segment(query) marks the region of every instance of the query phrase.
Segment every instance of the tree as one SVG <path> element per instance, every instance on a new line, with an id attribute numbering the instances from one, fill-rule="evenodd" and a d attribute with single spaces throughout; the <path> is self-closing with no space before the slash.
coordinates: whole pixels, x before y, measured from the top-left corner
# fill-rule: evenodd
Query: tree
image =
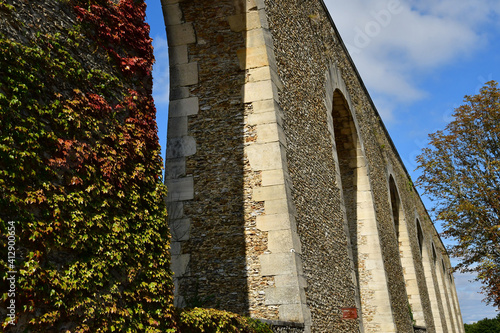
<path id="1" fill-rule="evenodd" d="M 454 110 L 453 119 L 444 130 L 430 134 L 430 147 L 423 149 L 422 154 L 417 157 L 418 167 L 422 172 L 418 179 L 417 183 L 435 204 L 433 210 L 438 220 L 443 221 L 443 236 L 457 241 L 449 248 L 450 254 L 462 260 L 455 269 L 462 272 L 477 272 L 477 280 L 483 284 L 482 290 L 486 302 L 500 308 L 500 135 L 500 92 L 497 81 L 489 81 L 477 95 L 465 96 L 464 104 Z"/>
<path id="2" fill-rule="evenodd" d="M 485 318 L 475 323 L 471 324 L 464 324 L 465 330 L 466 333 L 496 333 L 500 332 L 500 313 L 496 318 L 492 319 Z"/>

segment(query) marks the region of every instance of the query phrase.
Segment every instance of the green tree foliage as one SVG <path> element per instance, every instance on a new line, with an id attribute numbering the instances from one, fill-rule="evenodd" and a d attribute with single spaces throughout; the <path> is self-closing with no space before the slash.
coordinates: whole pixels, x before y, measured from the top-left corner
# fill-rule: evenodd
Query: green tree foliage
<path id="1" fill-rule="evenodd" d="M 464 324 L 465 330 L 466 333 L 500 333 L 500 313 L 496 318 L 492 319 L 490 319 L 486 318 L 477 322 L 473 324 Z"/>
<path id="2" fill-rule="evenodd" d="M 145 7 L 144 1 L 68 0 L 0 0 L 0 117 L 0 244 L 1 308 L 2 320 L 9 319 L 4 311 L 11 300 L 15 300 L 15 330 L 25 326 L 32 332 L 175 332 L 168 234 L 164 199 L 166 190 L 161 180 L 162 168 L 153 101 L 151 96 L 153 55 L 148 25 L 144 23 Z M 9 296 L 7 277 L 15 276 L 15 296 Z M 7 250 L 9 230 L 15 239 L 12 260 Z M 52 14 L 36 10 L 44 6 L 58 9 Z M 2 324 L 7 331 L 14 328 L 7 321 Z"/>
<path id="3" fill-rule="evenodd" d="M 444 237 L 455 239 L 456 243 L 450 249 L 452 255 L 462 260 L 456 269 L 465 272 L 476 272 L 479 280 L 483 285 L 482 289 L 488 303 L 500 308 L 500 136 L 500 91 L 496 82 L 492 81 L 486 84 L 477 95 L 466 96 L 463 105 L 455 109 L 454 118 L 446 127 L 445 131 L 438 131 L 430 135 L 430 147 L 424 149 L 422 154 L 417 158 L 422 173 L 417 182 L 436 204 L 434 210 L 438 219 L 443 221 Z"/>

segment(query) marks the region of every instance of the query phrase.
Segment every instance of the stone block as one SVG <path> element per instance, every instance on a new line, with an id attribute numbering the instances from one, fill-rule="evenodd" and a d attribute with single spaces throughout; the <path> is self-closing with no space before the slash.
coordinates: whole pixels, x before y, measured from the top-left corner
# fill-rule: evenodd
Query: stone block
<path id="1" fill-rule="evenodd" d="M 166 159 L 165 168 L 165 179 L 171 179 L 178 178 L 186 175 L 186 162 L 184 157 L 178 157 L 180 158 L 176 158 Z"/>
<path id="2" fill-rule="evenodd" d="M 279 253 L 288 252 L 297 253 L 301 254 L 301 245 L 300 240 L 297 233 L 290 229 L 285 229 L 283 230 L 274 230 L 268 231 L 268 249 L 273 253 Z"/>
<path id="3" fill-rule="evenodd" d="M 177 25 L 181 24 L 182 22 L 182 13 L 180 7 L 178 3 L 173 3 L 171 4 L 165 4 L 162 6 L 165 24 L 166 26 Z"/>
<path id="4" fill-rule="evenodd" d="M 303 275 L 275 275 L 274 278 L 276 287 L 297 287 L 297 286 L 302 289 L 307 287 L 307 282 Z"/>
<path id="5" fill-rule="evenodd" d="M 283 253 L 278 253 L 266 254 L 259 256 L 261 267 L 261 272 L 262 276 L 289 275 L 295 275 L 302 274 L 302 263 L 297 253 L 291 252 L 285 252 Z"/>
<path id="6" fill-rule="evenodd" d="M 167 202 L 180 201 L 190 200 L 194 198 L 194 181 L 192 175 L 187 177 L 167 180 L 165 183 L 167 187 L 168 191 L 167 198 Z"/>
<path id="7" fill-rule="evenodd" d="M 253 29 L 255 30 L 251 30 L 247 31 L 246 36 L 246 42 L 245 46 L 248 48 L 262 46 L 266 46 L 270 48 L 271 49 L 273 49 L 273 42 L 271 33 L 266 29 Z"/>
<path id="8" fill-rule="evenodd" d="M 302 323 L 305 321 L 304 318 L 304 314 L 302 308 L 303 308 L 302 304 L 298 303 L 299 304 L 283 304 L 279 306 L 279 319 L 285 321 Z"/>
<path id="9" fill-rule="evenodd" d="M 301 298 L 300 291 L 297 285 L 293 287 L 279 287 L 269 288 L 265 289 L 266 298 L 264 303 L 267 305 L 272 305 L 295 304 L 301 304 Z"/>
<path id="10" fill-rule="evenodd" d="M 170 245 L 170 251 L 171 255 L 180 255 L 181 253 L 181 242 L 173 241 L 172 241 Z"/>
<path id="11" fill-rule="evenodd" d="M 234 15 L 228 17 L 228 22 L 232 31 L 238 32 L 255 29 L 262 27 L 261 18 L 258 11 L 251 11 L 251 12 Z"/>
<path id="12" fill-rule="evenodd" d="M 264 207 L 266 214 L 283 214 L 288 213 L 292 214 L 294 213 L 292 210 L 290 205 L 291 203 L 292 202 L 287 199 L 280 199 L 276 200 L 266 200 L 264 203 Z"/>
<path id="13" fill-rule="evenodd" d="M 191 219 L 187 218 L 183 218 L 179 219 L 173 219 L 169 221 L 169 227 L 172 241 L 176 241 L 179 242 L 188 240 L 190 235 L 191 221 Z"/>
<path id="14" fill-rule="evenodd" d="M 188 98 L 190 97 L 190 91 L 188 87 L 181 87 L 179 86 L 175 87 L 171 86 L 170 89 L 170 100 L 176 100 Z"/>
<path id="15" fill-rule="evenodd" d="M 269 66 L 265 66 L 261 67 L 248 69 L 248 82 L 253 82 L 270 80 L 272 79 L 271 74 L 271 70 Z"/>
<path id="16" fill-rule="evenodd" d="M 169 222 L 176 219 L 180 219 L 184 217 L 184 205 L 182 201 L 177 201 L 167 202 L 166 198 L 165 196 L 165 200 L 167 207 L 168 218 L 168 222 Z"/>
<path id="17" fill-rule="evenodd" d="M 279 103 L 278 90 L 275 84 L 270 80 L 267 81 L 251 82 L 244 84 L 242 89 L 243 101 L 245 103 L 264 100 L 273 99 L 277 100 Z"/>
<path id="18" fill-rule="evenodd" d="M 247 124 L 250 125 L 256 125 L 265 124 L 276 123 L 281 124 L 283 120 L 279 117 L 277 115 L 274 111 L 270 111 L 272 112 L 253 113 L 248 116 L 247 120 Z"/>
<path id="19" fill-rule="evenodd" d="M 285 180 L 284 171 L 281 169 L 277 169 L 275 170 L 270 170 L 262 171 L 261 175 L 262 179 L 262 186 L 267 186 L 285 184 Z"/>
<path id="20" fill-rule="evenodd" d="M 276 124 L 264 124 L 256 126 L 257 136 L 257 143 L 268 143 L 278 141 L 286 148 L 286 138 L 283 130 L 280 125 Z"/>
<path id="21" fill-rule="evenodd" d="M 182 24 L 167 26 L 167 35 L 168 43 L 169 47 L 181 45 L 186 44 L 191 44 L 196 42 L 196 37 L 194 29 L 192 23 L 184 23 Z"/>
<path id="22" fill-rule="evenodd" d="M 251 167 L 253 171 L 280 169 L 283 167 L 284 153 L 284 149 L 277 141 L 272 143 L 260 144 L 253 144 L 249 146 L 245 147 L 245 151 L 249 160 Z"/>
<path id="23" fill-rule="evenodd" d="M 257 68 L 270 65 L 271 56 L 269 55 L 273 52 L 269 48 L 264 45 L 260 46 L 250 48 L 240 49 L 237 51 L 237 55 L 239 62 L 241 70 L 248 69 Z"/>
<path id="24" fill-rule="evenodd" d="M 178 45 L 180 46 L 169 47 L 169 59 L 170 65 L 184 64 L 188 63 L 188 58 L 187 45 Z"/>
<path id="25" fill-rule="evenodd" d="M 191 97 L 182 99 L 175 100 L 171 100 L 169 104 L 169 118 L 174 117 L 183 117 L 198 114 L 199 108 L 199 101 L 198 97 Z"/>
<path id="26" fill-rule="evenodd" d="M 259 187 L 254 188 L 253 191 L 252 200 L 257 201 L 273 200 L 278 199 L 286 198 L 287 194 L 285 189 L 285 185 L 284 184 L 282 185 L 278 185 Z"/>
<path id="27" fill-rule="evenodd" d="M 236 13 L 243 13 L 253 11 L 264 8 L 264 0 L 233 0 L 234 2 L 235 9 Z"/>
<path id="28" fill-rule="evenodd" d="M 180 138 L 172 138 L 167 140 L 167 144 L 166 157 L 167 159 L 183 157 L 194 155 L 196 152 L 196 142 L 194 138 L 189 136 L 185 136 Z"/>
<path id="29" fill-rule="evenodd" d="M 273 98 L 270 99 L 253 101 L 252 105 L 254 113 L 272 112 L 279 113 L 283 114 L 282 113 L 281 109 L 277 101 Z"/>
<path id="30" fill-rule="evenodd" d="M 190 260 L 190 255 L 188 254 L 180 254 L 178 255 L 172 255 L 171 265 L 170 267 L 174 274 L 174 278 L 178 278 L 183 276 L 187 272 L 187 268 Z"/>
<path id="31" fill-rule="evenodd" d="M 171 67 L 170 78 L 170 84 L 173 86 L 188 86 L 193 85 L 198 83 L 198 66 L 197 62 L 190 62 L 192 63 L 179 64 Z"/>
<path id="32" fill-rule="evenodd" d="M 280 230 L 291 230 L 296 231 L 296 223 L 294 217 L 286 213 L 282 214 L 274 214 L 270 215 L 266 214 L 266 215 L 257 216 L 256 220 L 256 224 L 257 228 L 263 231 Z"/>
<path id="33" fill-rule="evenodd" d="M 174 138 L 178 137 L 187 136 L 188 132 L 187 119 L 187 117 L 170 117 L 168 121 L 167 139 L 168 138 Z"/>
<path id="34" fill-rule="evenodd" d="M 258 11 L 260 23 L 261 27 L 265 29 L 269 29 L 269 25 L 268 23 L 266 11 L 263 7 L 258 5 Z M 263 4 L 263 0 L 259 0 L 258 2 L 262 1 Z"/>

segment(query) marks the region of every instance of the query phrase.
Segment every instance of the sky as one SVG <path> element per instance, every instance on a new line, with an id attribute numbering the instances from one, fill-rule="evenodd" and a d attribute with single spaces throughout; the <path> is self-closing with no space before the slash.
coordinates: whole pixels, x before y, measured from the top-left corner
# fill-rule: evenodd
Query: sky
<path id="1" fill-rule="evenodd" d="M 415 159 L 428 142 L 428 134 L 444 128 L 451 119 L 453 109 L 462 104 L 464 96 L 478 93 L 480 88 L 489 80 L 500 80 L 500 1 L 496 0 L 324 0 L 336 25 L 409 173 L 414 180 L 418 178 Z M 168 50 L 160 0 L 145 0 L 148 5 L 147 20 L 150 25 L 156 61 L 153 72 L 154 80 L 153 96 L 155 100 L 160 142 L 164 157 L 168 111 L 169 85 Z M 464 323 L 471 323 L 487 317 L 492 318 L 497 315 L 496 309 L 481 302 L 480 283 L 472 282 L 474 275 L 454 273 Z M 423 196 L 428 210 L 433 205 Z"/>

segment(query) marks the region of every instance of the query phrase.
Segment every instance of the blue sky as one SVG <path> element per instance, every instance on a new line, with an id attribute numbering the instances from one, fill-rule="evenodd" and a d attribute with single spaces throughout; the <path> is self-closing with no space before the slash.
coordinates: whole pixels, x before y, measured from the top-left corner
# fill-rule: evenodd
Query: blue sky
<path id="1" fill-rule="evenodd" d="M 450 120 L 453 109 L 462 103 L 464 95 L 476 94 L 484 83 L 490 80 L 500 80 L 500 0 L 324 0 L 339 31 L 402 158 L 413 179 L 417 178 L 415 158 L 427 144 L 428 134 L 444 128 Z M 160 141 L 164 151 L 166 144 L 166 131 L 169 93 L 168 50 L 161 8 L 159 0 L 145 0 L 148 5 L 147 18 L 154 42 L 156 62 L 154 69 L 154 92 Z M 479 284 L 470 282 L 472 275 L 454 274 L 464 322 L 468 323 L 488 317 L 493 318 L 497 314 L 494 308 L 483 304 Z M 432 205 L 424 197 L 428 210 Z"/>

